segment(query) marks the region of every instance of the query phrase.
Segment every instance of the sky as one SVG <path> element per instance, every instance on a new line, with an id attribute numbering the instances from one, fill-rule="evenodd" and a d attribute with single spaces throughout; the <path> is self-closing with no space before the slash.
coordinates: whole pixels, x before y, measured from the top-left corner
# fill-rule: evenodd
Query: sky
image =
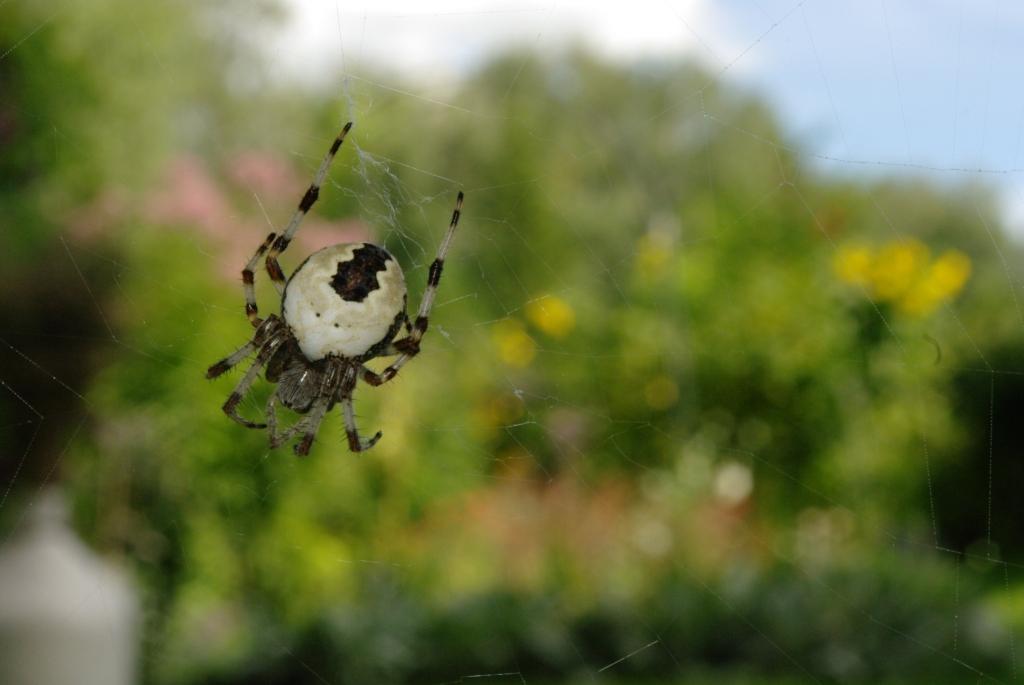
<path id="1" fill-rule="evenodd" d="M 617 2 L 574 0 L 379 0 L 370 3 L 339 0 L 285 0 L 290 13 L 286 29 L 271 47 L 282 75 L 315 79 L 331 70 L 309 70 L 308 65 L 328 58 L 349 71 L 364 63 L 381 64 L 402 75 L 406 82 L 434 83 L 463 74 L 495 52 L 515 46 L 546 50 L 581 41 L 600 53 L 617 60 L 684 56 L 699 60 L 714 73 L 767 96 L 782 115 L 782 119 L 820 167 L 842 174 L 924 173 L 946 181 L 980 177 L 998 187 L 1010 229 L 1024 239 L 1024 180 L 1021 137 L 1024 130 L 1024 89 L 1017 87 L 1024 56 L 1024 3 L 969 0 L 621 0 Z"/>

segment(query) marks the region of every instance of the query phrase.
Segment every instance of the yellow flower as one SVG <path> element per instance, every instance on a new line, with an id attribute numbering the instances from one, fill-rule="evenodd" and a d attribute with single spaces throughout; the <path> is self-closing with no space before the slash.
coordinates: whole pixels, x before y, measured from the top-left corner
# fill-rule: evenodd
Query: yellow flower
<path id="1" fill-rule="evenodd" d="M 948 250 L 932 263 L 918 283 L 900 299 L 898 303 L 901 309 L 910 314 L 923 315 L 930 313 L 943 302 L 955 296 L 964 286 L 971 272 L 971 260 L 963 253 L 956 250 Z"/>
<path id="2" fill-rule="evenodd" d="M 871 276 L 871 282 L 875 295 L 881 300 L 895 300 L 901 297 L 912 287 L 929 260 L 929 249 L 922 243 L 914 238 L 886 244 L 879 252 L 874 261 Z"/>
<path id="3" fill-rule="evenodd" d="M 549 294 L 531 302 L 526 305 L 526 316 L 535 326 L 548 335 L 557 338 L 564 338 L 575 327 L 575 314 L 570 305 L 561 299 Z"/>
<path id="4" fill-rule="evenodd" d="M 863 246 L 844 246 L 837 251 L 833 264 L 834 271 L 843 282 L 865 286 L 873 298 L 883 302 L 891 302 L 904 313 L 922 317 L 932 312 L 943 302 L 955 296 L 964 286 L 971 272 L 971 262 L 968 256 L 958 250 L 948 250 L 932 261 L 927 246 L 914 238 L 889 243 L 876 250 Z"/>
<path id="5" fill-rule="evenodd" d="M 948 250 L 939 257 L 933 264 L 928 275 L 928 280 L 932 287 L 945 298 L 953 297 L 962 289 L 970 275 L 972 268 L 970 258 L 965 254 L 957 250 Z"/>
<path id="6" fill-rule="evenodd" d="M 498 354 L 502 361 L 510 366 L 525 367 L 531 363 L 536 353 L 536 345 L 534 341 L 525 331 L 521 323 L 514 319 L 505 319 L 495 325 L 492 332 L 492 338 L 497 348 Z"/>
<path id="7" fill-rule="evenodd" d="M 652 409 L 659 410 L 667 409 L 675 404 L 678 399 L 678 386 L 672 379 L 666 376 L 658 376 L 649 381 L 644 388 L 644 396 L 647 403 Z"/>
<path id="8" fill-rule="evenodd" d="M 870 278 L 873 252 L 870 247 L 852 245 L 839 248 L 833 261 L 833 268 L 840 280 L 847 283 L 857 285 L 868 285 Z"/>

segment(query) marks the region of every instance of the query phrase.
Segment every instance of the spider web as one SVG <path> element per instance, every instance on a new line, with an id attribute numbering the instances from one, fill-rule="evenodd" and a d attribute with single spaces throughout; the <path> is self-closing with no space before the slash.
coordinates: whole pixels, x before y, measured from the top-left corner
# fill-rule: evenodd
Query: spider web
<path id="1" fill-rule="evenodd" d="M 290 31 L 257 36 L 274 85 L 298 83 L 295 97 L 328 103 L 290 128 L 270 114 L 208 142 L 211 155 L 172 149 L 164 188 L 145 189 L 141 220 L 171 227 L 125 240 L 126 250 L 93 240 L 94 224 L 122 220 L 109 206 L 60 233 L 48 269 L 57 284 L 79 289 L 95 311 L 59 331 L 33 330 L 14 320 L 0 334 L 0 387 L 14 409 L 1 430 L 21 436 L 0 491 L 6 541 L 57 474 L 82 501 L 115 497 L 116 512 L 94 502 L 79 512 L 85 535 L 138 566 L 141 584 L 160 582 L 160 544 L 135 537 L 146 491 L 114 497 L 132 477 L 223 498 L 208 510 L 237 523 L 240 545 L 265 546 L 271 558 L 253 581 L 270 605 L 285 591 L 260 573 L 307 585 L 361 583 L 369 597 L 324 611 L 328 628 L 366 650 L 366 663 L 323 664 L 316 650 L 273 627 L 255 638 L 242 626 L 274 621 L 257 613 L 189 616 L 176 604 L 151 607 L 179 622 L 144 638 L 148 658 L 171 663 L 197 644 L 179 635 L 204 620 L 222 620 L 316 683 L 422 676 L 421 682 L 632 682 L 629 677 L 689 680 L 717 667 L 804 682 L 944 675 L 952 681 L 1016 681 L 1023 555 L 1017 538 L 1016 429 L 1024 312 L 1019 301 L 1020 154 L 1024 96 L 1011 86 L 1022 12 L 1006 6 L 941 3 L 925 12 L 883 1 L 853 8 L 822 0 L 744 4 L 656 1 L 608 12 L 568 2 L 351 9 L 340 3 L 296 3 Z M 391 385 L 355 396 L 363 434 L 384 431 L 381 444 L 363 456 L 346 453 L 339 416 L 328 417 L 308 462 L 246 441 L 253 480 L 235 483 L 238 427 L 172 379 L 187 372 L 193 377 L 248 336 L 235 274 L 267 231 L 283 223 L 341 121 L 357 122 L 315 207 L 283 261 L 287 272 L 321 244 L 366 239 L 385 244 L 404 266 L 414 311 L 458 189 L 468 196 L 421 354 Z M 870 382 L 893 383 L 892 396 L 832 385 L 838 412 L 858 410 L 845 458 L 781 459 L 770 447 L 796 423 L 826 422 L 825 414 L 788 412 L 786 373 L 808 371 L 789 356 L 764 410 L 738 406 L 747 366 L 762 361 L 727 347 L 754 339 L 753 351 L 785 357 L 771 331 L 813 358 L 823 344 L 828 368 L 865 363 Z M 768 308 L 783 270 L 756 275 L 766 253 L 813 276 L 831 308 L 848 308 L 877 357 L 831 344 L 813 299 L 786 317 L 706 290 L 707 302 L 658 298 L 658 266 L 738 268 L 736 279 L 761 278 Z M 877 257 L 908 246 L 910 258 L 937 261 L 945 248 L 971 257 L 970 288 L 915 320 L 868 281 L 842 278 L 839 263 L 860 248 Z M 564 88 L 569 102 L 589 61 L 662 87 L 625 122 L 563 106 L 580 124 L 571 134 L 536 115 L 529 103 Z M 566 165 L 542 177 L 526 159 L 480 169 L 473 150 L 503 136 L 555 148 Z M 186 448 L 187 433 L 216 436 L 206 461 L 172 465 L 230 474 L 207 489 L 189 472 L 170 477 L 147 457 Z M 65 338 L 98 341 L 100 371 L 90 379 L 36 351 Z M 447 632 L 494 632 L 459 659 L 424 661 Z M 536 536 L 570 558 L 561 580 L 537 579 Z M 580 218 L 599 222 L 605 197 L 639 218 L 617 232 L 595 233 Z M 677 135 L 665 145 L 687 158 L 631 154 L 630 141 L 649 130 Z M 902 468 L 855 471 L 875 452 L 884 454 L 900 421 Z M 694 166 L 686 180 L 717 201 L 694 209 L 695 189 L 667 187 L 660 175 L 672 165 Z M 218 563 L 183 545 L 178 578 L 207 573 Z M 743 114 L 745 93 L 756 93 L 782 122 L 775 128 Z M 146 672 L 154 681 L 195 682 L 199 673 L 174 664 Z M 203 666 L 243 674 L 223 634 L 210 629 L 225 651 Z M 946 195 L 968 210 L 951 218 L 914 209 Z M 257 509 L 263 500 L 318 524 L 308 529 Z M 508 568 L 478 571 L 490 535 Z M 54 154 L 75 154 L 75 133 L 55 129 Z M 359 502 L 372 517 L 344 503 L 317 511 L 302 498 Z M 276 312 L 274 291 L 263 281 L 258 289 L 261 312 Z M 617 197 L 631 179 L 645 179 L 647 197 Z M 242 402 L 245 415 L 260 416 L 265 387 Z M 713 334 L 725 350 L 710 358 L 695 336 Z M 287 549 L 311 567 L 305 576 L 288 568 Z M 249 519 L 294 540 L 275 545 Z M 364 542 L 376 530 L 400 536 L 396 544 Z M 39 410 L 41 391 L 62 397 L 51 412 Z M 721 263 L 690 258 L 726 245 Z M 85 466 L 109 454 L 112 464 L 88 476 Z M 296 598 L 294 621 L 317 613 Z M 905 497 L 894 504 L 873 493 L 890 488 Z M 731 162 L 742 190 L 722 183 Z M 186 512 L 169 511 L 172 528 L 186 525 Z M 164 403 L 189 410 L 152 418 Z M 767 152 L 773 166 L 744 169 Z M 228 576 L 209 585 L 236 594 Z M 0 59 L 34 38 L 29 30 Z M 573 39 L 588 57 L 572 62 Z M 805 225 L 780 228 L 780 214 Z M 221 554 L 222 539 L 199 546 Z"/>

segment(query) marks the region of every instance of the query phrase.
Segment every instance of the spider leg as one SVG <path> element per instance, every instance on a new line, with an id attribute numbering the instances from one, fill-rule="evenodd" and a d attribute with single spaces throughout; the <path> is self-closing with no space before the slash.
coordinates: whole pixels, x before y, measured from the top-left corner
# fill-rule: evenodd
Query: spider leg
<path id="1" fill-rule="evenodd" d="M 315 400 L 308 414 L 292 428 L 296 431 L 305 429 L 305 433 L 299 443 L 294 446 L 294 452 L 299 456 L 307 455 L 318 431 L 323 418 L 339 392 L 339 386 L 344 385 L 350 388 L 356 383 L 356 372 L 354 367 L 342 365 L 335 360 L 328 367 L 323 377 Z"/>
<path id="2" fill-rule="evenodd" d="M 261 348 L 256 358 L 236 386 L 222 407 L 225 414 L 238 423 L 249 428 L 265 428 L 266 424 L 252 422 L 238 415 L 237 408 L 241 400 L 258 377 L 259 372 L 267 363 L 282 340 L 275 337 L 270 340 Z"/>
<path id="3" fill-rule="evenodd" d="M 246 265 L 242 272 L 242 279 L 245 298 L 245 309 L 247 317 L 254 328 L 258 328 L 262 322 L 258 315 L 258 309 L 255 296 L 254 281 L 254 270 L 259 260 L 266 252 L 275 240 L 276 234 L 272 232 L 266 238 Z"/>
<path id="4" fill-rule="evenodd" d="M 368 440 L 361 439 L 359 435 L 355 419 L 351 396 L 346 396 L 341 399 L 346 427 L 346 432 L 349 445 L 351 451 L 356 452 L 364 451 L 373 447 L 382 436 L 382 432 L 378 431 L 373 437 Z"/>
<path id="5" fill-rule="evenodd" d="M 406 338 L 394 341 L 382 354 L 400 354 L 398 358 L 378 375 L 364 368 L 362 375 L 363 379 L 372 385 L 378 385 L 389 380 L 395 376 L 403 365 L 420 351 L 420 342 L 428 327 L 428 317 L 434 301 L 444 265 L 444 261 L 459 221 L 464 196 L 461 190 L 458 194 L 450 225 L 438 249 L 437 255 L 429 270 L 428 280 L 414 324 L 410 328 L 407 317 L 405 326 L 409 332 Z"/>
<path id="6" fill-rule="evenodd" d="M 251 340 L 227 357 L 217 362 L 209 367 L 206 373 L 206 378 L 210 379 L 215 378 L 221 375 L 238 364 L 250 355 L 257 347 L 255 342 Z"/>
<path id="7" fill-rule="evenodd" d="M 305 429 L 302 439 L 292 448 L 297 456 L 306 456 L 309 452 L 317 432 L 326 413 L 328 405 L 328 399 L 323 397 L 317 399 L 307 416 L 300 421 L 288 431 L 290 433 Z"/>
<path id="8" fill-rule="evenodd" d="M 266 419 L 267 431 L 270 435 L 270 447 L 273 448 L 279 447 L 287 442 L 297 433 L 304 428 L 309 423 L 309 419 L 308 415 L 303 417 L 280 433 L 278 431 L 278 393 L 273 392 L 266 401 Z"/>
<path id="9" fill-rule="evenodd" d="M 396 372 L 388 373 L 388 368 L 380 374 L 373 371 L 364 365 L 360 365 L 360 378 L 365 382 L 372 386 L 378 386 L 383 384 L 392 378 L 393 378 Z"/>
<path id="10" fill-rule="evenodd" d="M 277 448 L 287 440 L 293 433 L 294 426 L 288 429 L 283 433 L 279 434 L 277 430 L 277 419 L 276 410 L 277 396 L 275 392 L 270 395 L 266 404 L 265 412 L 267 419 L 269 438 L 271 448 Z"/>
<path id="11" fill-rule="evenodd" d="M 282 269 L 277 258 L 289 245 L 301 222 L 318 198 L 320 187 L 326 178 L 329 167 L 335 155 L 342 144 L 346 135 L 352 126 L 352 122 L 348 122 L 337 136 L 319 167 L 311 184 L 302 198 L 296 211 L 283 233 L 277 237 L 265 260 L 266 270 L 279 292 L 283 293 L 286 280 Z"/>

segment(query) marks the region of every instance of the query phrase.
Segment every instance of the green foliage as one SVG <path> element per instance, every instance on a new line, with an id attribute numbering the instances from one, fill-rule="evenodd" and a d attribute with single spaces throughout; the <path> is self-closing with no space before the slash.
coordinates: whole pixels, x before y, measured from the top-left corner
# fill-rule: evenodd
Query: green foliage
<path id="1" fill-rule="evenodd" d="M 851 681 L 940 674 L 951 667 L 949 617 L 962 610 L 997 625 L 996 635 L 964 628 L 955 657 L 987 673 L 1006 669 L 1007 633 L 1020 592 L 988 570 L 957 576 L 960 556 L 934 554 L 937 539 L 959 551 L 985 536 L 985 518 L 959 507 L 958 482 L 982 474 L 988 398 L 995 382 L 1011 407 L 1020 383 L 976 369 L 1019 368 L 1021 325 L 1005 317 L 1006 278 L 1019 279 L 984 188 L 946 189 L 906 178 L 862 184 L 828 178 L 808 167 L 766 105 L 685 65 L 614 67 L 580 52 L 542 59 L 513 55 L 490 62 L 446 98 L 456 109 L 364 85 L 350 87 L 359 119 L 310 221 L 363 219 L 404 265 L 415 303 L 455 195 L 454 178 L 466 185 L 466 209 L 422 354 L 391 384 L 356 395 L 362 426 L 385 436 L 369 454 L 349 455 L 338 416 L 328 418 L 308 459 L 266 447 L 266 435 L 231 424 L 218 410 L 238 376 L 204 382 L 203 369 L 250 337 L 236 273 L 266 230 L 262 208 L 279 224 L 296 200 L 283 191 L 292 175 L 304 182 L 342 118 L 335 98 L 234 87 L 245 43 L 204 39 L 211 15 L 191 4 L 105 1 L 87 12 L 69 3 L 58 21 L 0 4 L 0 46 L 41 28 L 0 63 L 0 78 L 20 104 L 18 144 L 0 162 L 0 209 L 32 222 L 9 241 L 27 256 L 66 226 L 43 198 L 68 212 L 114 188 L 131 198 L 109 221 L 100 247 L 75 236 L 76 253 L 106 256 L 110 271 L 80 279 L 110 284 L 90 297 L 114 343 L 85 391 L 91 422 L 67 459 L 65 478 L 77 494 L 82 531 L 132 564 L 147 596 L 145 681 L 155 683 L 299 682 L 321 671 L 333 682 L 441 682 L 468 674 L 513 671 L 570 682 L 658 638 L 615 670 L 621 677 L 662 678 L 713 667 Z M 900 274 L 881 258 L 857 281 L 837 262 L 850 244 L 899 257 L 915 240 L 937 255 L 956 248 L 972 267 L 966 284 L 917 312 L 873 291 Z M 237 176 L 242 148 L 286 179 L 257 195 Z M 156 210 L 177 168 L 202 191 Z M 997 510 L 1003 541 L 1020 535 L 1023 517 Z M 242 413 L 258 417 L 269 389 L 261 382 Z M 132 28 L 147 42 L 102 40 L 107 31 Z M 53 164 L 40 162 L 67 131 L 77 132 Z M 275 311 L 276 293 L 259 283 L 261 310 Z M 165 170 L 170 150 L 199 152 Z M 297 242 L 284 261 L 292 268 L 309 248 Z M 925 277 L 907 272 L 901 295 Z"/>

